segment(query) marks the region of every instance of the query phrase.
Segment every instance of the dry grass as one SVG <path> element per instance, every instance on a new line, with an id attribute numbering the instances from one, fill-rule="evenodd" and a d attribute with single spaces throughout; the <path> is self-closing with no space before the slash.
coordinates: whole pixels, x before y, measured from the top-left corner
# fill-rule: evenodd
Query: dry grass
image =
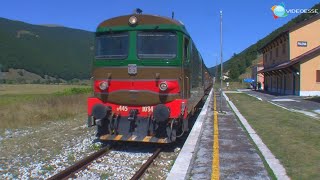
<path id="1" fill-rule="evenodd" d="M 320 145 L 319 141 L 320 137 L 320 122 L 302 114 L 288 111 L 273 105 L 267 102 L 262 102 L 245 94 L 230 94 L 228 96 L 246 118 L 250 124 L 256 131 L 263 141 L 273 153 L 281 162 L 285 167 L 289 176 L 293 179 L 320 179 L 319 169 L 320 171 Z"/>
<path id="2" fill-rule="evenodd" d="M 63 91 L 66 89 L 73 88 L 73 87 L 80 88 L 87 87 L 89 86 L 71 85 L 53 85 L 33 84 L 13 84 L 15 85 L 7 84 L 0 84 L 0 95 L 22 95 L 20 94 L 26 95 L 30 95 L 37 94 L 35 95 L 44 94 L 50 94 L 58 92 Z"/>
<path id="3" fill-rule="evenodd" d="M 0 106 L 0 116 L 1 117 L 0 129 L 7 128 L 19 128 L 21 127 L 37 125 L 47 121 L 54 120 L 61 120 L 73 117 L 79 114 L 85 114 L 87 105 L 86 100 L 89 94 L 81 94 L 77 95 L 59 96 L 54 95 L 46 96 L 41 96 L 30 101 L 21 103 L 12 103 L 4 106 Z"/>
<path id="4" fill-rule="evenodd" d="M 87 105 L 86 100 L 89 95 L 87 92 L 89 86 L 61 85 L 50 85 L 28 84 L 24 84 L 20 85 L 0 85 L 0 116 L 1 118 L 0 129 L 9 128 L 21 128 L 21 127 L 38 125 L 47 121 L 52 121 L 61 120 L 76 116 L 78 114 L 85 114 Z"/>

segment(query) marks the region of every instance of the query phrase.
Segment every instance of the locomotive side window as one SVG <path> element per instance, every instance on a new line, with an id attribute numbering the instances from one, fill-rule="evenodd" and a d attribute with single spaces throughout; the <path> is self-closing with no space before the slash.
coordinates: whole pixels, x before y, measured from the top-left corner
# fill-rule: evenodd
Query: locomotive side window
<path id="1" fill-rule="evenodd" d="M 124 59 L 128 56 L 129 42 L 129 35 L 126 31 L 125 33 L 119 33 L 105 34 L 97 37 L 96 40 L 96 58 L 99 59 Z"/>
<path id="2" fill-rule="evenodd" d="M 177 51 L 177 37 L 175 33 L 171 32 L 138 32 L 137 37 L 137 52 L 139 59 L 172 59 L 176 57 Z"/>

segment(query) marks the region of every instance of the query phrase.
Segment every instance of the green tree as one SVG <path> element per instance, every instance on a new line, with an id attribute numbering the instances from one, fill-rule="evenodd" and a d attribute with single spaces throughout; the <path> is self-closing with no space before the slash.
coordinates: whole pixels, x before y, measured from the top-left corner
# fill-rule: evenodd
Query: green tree
<path id="1" fill-rule="evenodd" d="M 240 74 L 238 66 L 234 63 L 233 63 L 230 68 L 230 78 L 233 80 L 237 80 Z"/>

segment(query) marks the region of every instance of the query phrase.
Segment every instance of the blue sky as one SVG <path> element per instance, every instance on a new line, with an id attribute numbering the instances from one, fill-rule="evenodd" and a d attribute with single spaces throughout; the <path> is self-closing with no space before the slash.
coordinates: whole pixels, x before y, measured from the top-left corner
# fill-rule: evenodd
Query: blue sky
<path id="1" fill-rule="evenodd" d="M 33 24 L 57 24 L 73 28 L 94 31 L 97 25 L 102 21 L 109 18 L 130 13 L 137 7 L 143 10 L 143 13 L 150 14 L 154 14 L 171 17 L 171 12 L 175 11 L 175 18 L 180 20 L 184 23 L 196 44 L 208 67 L 215 66 L 217 57 L 220 63 L 220 54 L 219 11 L 223 10 L 223 47 L 224 61 L 229 59 L 234 53 L 238 53 L 270 33 L 274 30 L 287 22 L 299 14 L 289 14 L 289 16 L 275 20 L 272 15 L 271 7 L 284 1 L 286 9 L 297 8 L 301 9 L 310 8 L 315 4 L 320 2 L 317 0 L 286 0 L 282 1 L 270 0 L 192 0 L 120 0 L 116 1 L 104 0 L 7 0 L 1 0 L 0 7 L 0 17 L 27 22 Z"/>

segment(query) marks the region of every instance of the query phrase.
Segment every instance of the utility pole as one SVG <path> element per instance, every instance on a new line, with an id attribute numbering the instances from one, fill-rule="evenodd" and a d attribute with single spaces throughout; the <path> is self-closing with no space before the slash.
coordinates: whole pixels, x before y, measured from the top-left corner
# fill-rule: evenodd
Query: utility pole
<path id="1" fill-rule="evenodd" d="M 215 69 L 216 67 L 215 72 L 215 84 L 217 82 L 218 72 L 218 56 L 216 56 L 216 64 Z"/>
<path id="2" fill-rule="evenodd" d="M 222 10 L 220 10 L 220 55 L 221 71 L 221 75 L 220 80 L 221 84 L 220 89 L 220 112 L 222 112 L 222 104 L 223 88 L 223 55 L 222 51 L 223 53 L 222 48 Z"/>

